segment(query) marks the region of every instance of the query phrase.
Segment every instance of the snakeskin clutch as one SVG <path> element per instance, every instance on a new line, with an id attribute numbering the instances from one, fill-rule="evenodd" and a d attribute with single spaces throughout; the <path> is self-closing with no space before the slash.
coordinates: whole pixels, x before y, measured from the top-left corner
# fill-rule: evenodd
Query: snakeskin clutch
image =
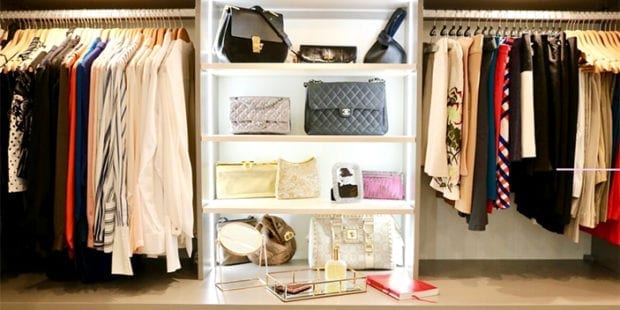
<path id="1" fill-rule="evenodd" d="M 308 63 L 355 63 L 357 56 L 357 50 L 356 46 L 337 46 L 315 45 L 300 45 L 298 61 Z"/>
<path id="2" fill-rule="evenodd" d="M 240 97 L 230 97 L 230 121 L 233 134 L 288 134 L 290 131 L 290 99 L 286 97 L 252 96 L 244 96 Z"/>
<path id="3" fill-rule="evenodd" d="M 379 199 L 400 200 L 404 199 L 405 194 L 403 180 L 403 174 L 398 172 L 368 171 L 362 171 L 363 187 L 363 197 L 366 199 Z"/>

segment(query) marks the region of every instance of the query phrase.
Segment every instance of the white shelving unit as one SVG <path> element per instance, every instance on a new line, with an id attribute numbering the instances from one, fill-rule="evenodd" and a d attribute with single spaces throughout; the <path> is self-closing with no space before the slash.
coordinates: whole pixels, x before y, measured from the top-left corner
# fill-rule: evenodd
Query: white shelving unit
<path id="1" fill-rule="evenodd" d="M 236 1 L 202 0 L 201 5 L 201 34 L 203 44 L 201 50 L 202 136 L 203 232 L 203 246 L 207 249 L 203 266 L 208 287 L 213 290 L 214 246 L 217 220 L 220 215 L 228 217 L 244 217 L 249 214 L 260 216 L 265 213 L 282 215 L 296 230 L 298 250 L 294 263 L 282 266 L 296 268 L 306 264 L 305 238 L 309 227 L 308 219 L 314 214 L 391 214 L 396 218 L 404 240 L 404 265 L 397 271 L 413 273 L 417 262 L 415 253 L 416 173 L 416 128 L 417 68 L 418 0 L 398 0 L 290 1 L 282 0 Z M 226 5 L 249 7 L 256 5 L 283 14 L 285 31 L 293 42 L 293 50 L 301 44 L 356 45 L 358 58 L 355 64 L 303 64 L 290 62 L 280 63 L 220 63 L 212 49 L 221 12 Z M 389 130 L 385 136 L 316 136 L 306 135 L 303 128 L 304 122 L 305 89 L 303 83 L 311 79 L 327 81 L 364 81 L 376 77 L 385 79 Z M 247 199 L 215 199 L 215 163 L 219 161 L 266 161 L 281 158 L 291 161 L 300 161 L 312 156 L 317 158 L 321 188 L 320 197 L 312 199 L 280 200 L 273 198 Z M 405 173 L 406 199 L 397 201 L 364 199 L 356 203 L 340 204 L 330 201 L 331 167 L 337 162 L 355 162 L 364 170 L 401 171 Z M 287 135 L 235 135 L 231 133 L 228 115 L 230 96 L 283 96 L 291 99 L 291 133 Z M 404 64 L 363 64 L 363 57 L 394 10 L 399 7 L 407 8 L 409 14 L 395 37 L 408 52 L 408 62 Z M 222 306 L 248 302 L 238 300 L 239 293 L 214 291 L 207 303 Z M 359 298 L 329 298 L 322 301 L 326 304 L 361 305 L 369 302 Z M 226 267 L 227 278 L 241 278 L 252 265 Z M 259 290 L 252 293 L 257 305 L 272 303 L 273 296 Z M 372 303 L 378 305 L 393 304 L 393 299 L 380 293 L 386 298 Z M 375 301 L 377 296 L 369 292 L 368 296 Z"/>
<path id="2" fill-rule="evenodd" d="M 372 200 L 366 199 L 356 203 L 336 203 L 327 201 L 323 199 L 311 199 L 283 200 L 272 198 L 259 198 L 255 199 L 220 199 L 212 201 L 203 208 L 204 212 L 211 213 L 255 213 L 258 209 L 265 213 L 285 214 L 388 214 L 398 214 L 405 215 L 410 214 L 413 210 L 413 202 L 394 200 Z"/>

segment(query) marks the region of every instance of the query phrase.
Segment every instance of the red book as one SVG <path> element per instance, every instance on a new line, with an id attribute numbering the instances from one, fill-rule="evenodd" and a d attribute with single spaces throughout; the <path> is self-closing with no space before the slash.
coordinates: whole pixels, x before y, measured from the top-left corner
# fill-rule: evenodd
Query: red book
<path id="1" fill-rule="evenodd" d="M 400 274 L 381 274 L 379 275 L 367 275 L 367 284 L 377 289 L 398 300 L 415 298 L 417 299 L 440 294 L 438 288 L 426 282 L 420 280 L 409 278 L 408 276 Z"/>

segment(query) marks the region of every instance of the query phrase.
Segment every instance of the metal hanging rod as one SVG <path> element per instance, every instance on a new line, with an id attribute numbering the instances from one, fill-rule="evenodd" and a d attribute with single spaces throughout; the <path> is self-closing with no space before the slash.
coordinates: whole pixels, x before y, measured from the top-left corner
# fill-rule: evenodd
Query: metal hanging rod
<path id="1" fill-rule="evenodd" d="M 81 10 L 48 10 L 6 11 L 0 11 L 0 19 L 71 19 L 88 18 L 92 19 L 105 18 L 127 19 L 130 18 L 151 18 L 155 17 L 160 18 L 170 17 L 177 18 L 194 18 L 196 13 L 195 9 L 83 9 Z"/>
<path id="2" fill-rule="evenodd" d="M 530 20 L 562 20 L 569 21 L 586 20 L 590 21 L 595 20 L 603 21 L 616 20 L 620 20 L 620 11 L 607 12 L 591 11 L 546 11 L 524 10 L 424 10 L 423 14 L 425 19 L 437 18 L 440 19 L 477 19 L 498 20 L 503 19 Z"/>

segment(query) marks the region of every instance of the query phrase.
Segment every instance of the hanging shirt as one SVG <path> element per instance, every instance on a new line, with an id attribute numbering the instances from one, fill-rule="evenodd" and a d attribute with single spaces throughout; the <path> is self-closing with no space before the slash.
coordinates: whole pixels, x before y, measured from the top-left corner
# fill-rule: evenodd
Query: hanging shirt
<path id="1" fill-rule="evenodd" d="M 78 65 L 76 75 L 77 100 L 76 107 L 77 118 L 76 125 L 76 131 L 75 160 L 76 164 L 75 171 L 75 208 L 76 236 L 77 242 L 86 244 L 88 233 L 86 195 L 86 172 L 87 158 L 88 116 L 88 104 L 90 92 L 90 69 L 94 60 L 99 56 L 105 44 L 101 42 L 100 38 L 96 38 L 93 42 L 90 49 L 86 53 Z"/>
<path id="2" fill-rule="evenodd" d="M 90 63 L 91 70 L 90 71 L 91 76 L 89 85 L 87 133 L 86 146 L 86 204 L 87 224 L 88 228 L 87 233 L 87 246 L 91 248 L 95 248 L 95 231 L 98 224 L 95 199 L 95 177 L 96 141 L 96 129 L 97 109 L 99 82 L 99 75 L 96 64 L 98 57 L 102 55 L 108 43 L 103 41 L 97 44 L 98 54 L 88 55 L 84 61 L 86 64 Z"/>
<path id="3" fill-rule="evenodd" d="M 24 141 L 24 136 L 29 134 L 25 133 L 30 131 L 32 120 L 32 105 L 31 90 L 33 75 L 29 72 L 21 70 L 16 73 L 16 83 L 9 113 L 9 135 L 8 156 L 8 193 L 23 192 L 27 190 L 26 169 L 25 165 L 28 159 L 28 154 L 27 141 Z"/>
<path id="4" fill-rule="evenodd" d="M 424 43 L 423 51 L 423 82 L 422 105 L 422 123 L 420 137 L 420 148 L 421 166 L 425 165 L 426 154 L 428 139 L 429 118 L 432 93 L 432 89 L 434 82 L 432 79 L 434 59 L 434 55 L 438 47 L 433 43 Z"/>
<path id="5" fill-rule="evenodd" d="M 467 67 L 469 92 L 469 105 L 468 130 L 466 135 L 464 132 L 464 140 L 467 136 L 467 150 L 462 152 L 467 152 L 465 163 L 467 174 L 461 176 L 460 199 L 455 202 L 455 208 L 460 212 L 467 214 L 471 213 L 473 195 L 474 177 L 476 167 L 475 164 L 477 153 L 478 115 L 478 106 L 482 56 L 483 35 L 475 35 L 468 51 L 468 63 Z"/>
<path id="6" fill-rule="evenodd" d="M 161 112 L 157 104 L 157 72 L 168 51 L 171 33 L 167 30 L 161 47 L 155 49 L 145 64 L 143 77 L 148 78 L 148 83 L 146 89 L 148 93 L 141 105 L 142 126 L 141 133 L 142 139 L 140 149 L 141 154 L 138 181 L 139 196 L 143 211 L 144 246 L 143 253 L 151 255 L 160 255 L 166 252 L 164 219 L 165 213 L 162 194 L 162 178 L 161 171 L 156 169 L 161 166 L 161 158 L 156 156 L 157 143 L 161 128 L 158 127 L 157 121 Z"/>
<path id="7" fill-rule="evenodd" d="M 509 53 L 509 67 L 510 81 L 509 90 L 510 110 L 509 129 L 510 161 L 520 161 L 522 158 L 522 143 L 521 130 L 522 126 L 521 103 L 521 64 L 522 38 L 517 38 L 512 42 L 512 46 Z"/>
<path id="8" fill-rule="evenodd" d="M 446 127 L 447 114 L 446 95 L 448 92 L 448 80 L 449 76 L 448 71 L 449 67 L 448 60 L 448 39 L 442 38 L 437 41 L 436 45 L 437 49 L 434 56 L 432 79 L 431 101 L 430 105 L 426 154 L 424 172 L 433 177 L 447 177 L 449 173 L 447 164 L 446 135 L 447 125 Z"/>
<path id="9" fill-rule="evenodd" d="M 97 80 L 96 90 L 94 94 L 94 102 L 90 103 L 96 117 L 93 121 L 94 156 L 94 177 L 93 181 L 95 194 L 95 212 L 94 243 L 95 247 L 101 250 L 110 252 L 113 242 L 113 232 L 115 225 L 114 221 L 115 217 L 114 211 L 115 205 L 105 203 L 113 200 L 112 193 L 111 179 L 106 177 L 111 171 L 110 153 L 110 124 L 112 117 L 113 106 L 110 102 L 114 99 L 108 95 L 111 79 L 110 61 L 121 48 L 123 43 L 121 39 L 116 38 L 109 41 L 104 51 L 97 59 L 93 65 L 93 70 L 97 72 Z"/>
<path id="10" fill-rule="evenodd" d="M 478 117 L 476 137 L 476 150 L 474 175 L 473 184 L 473 192 L 471 214 L 467 217 L 469 230 L 476 231 L 483 231 L 488 223 L 487 206 L 487 188 L 486 184 L 487 170 L 493 167 L 488 167 L 488 151 L 487 147 L 491 136 L 489 125 L 489 115 L 490 101 L 488 88 L 490 84 L 489 80 L 494 79 L 490 69 L 493 61 L 493 56 L 497 47 L 495 39 L 491 37 L 485 37 L 483 41 L 483 50 L 480 73 L 480 81 L 478 105 Z"/>
<path id="11" fill-rule="evenodd" d="M 133 56 L 142 38 L 142 34 L 137 34 L 131 40 L 112 61 L 112 81 L 113 89 L 116 93 L 114 104 L 113 118 L 111 123 L 112 131 L 112 136 L 111 147 L 112 145 L 111 159 L 113 175 L 113 196 L 115 199 L 111 202 L 116 206 L 115 213 L 114 241 L 112 249 L 112 274 L 133 275 L 130 259 L 133 253 L 130 248 L 129 235 L 129 214 L 127 202 L 126 145 L 127 103 L 127 87 L 125 71 L 127 64 Z"/>
<path id="12" fill-rule="evenodd" d="M 523 158 L 532 158 L 536 157 L 536 144 L 534 106 L 534 88 L 533 65 L 533 58 L 532 60 L 533 51 L 531 45 L 531 38 L 530 34 L 523 34 L 521 39 L 520 64 L 520 84 L 521 114 L 521 126 L 520 130 L 521 134 L 521 154 Z"/>
<path id="13" fill-rule="evenodd" d="M 166 245 L 167 267 L 169 273 L 181 268 L 178 253 L 178 239 L 186 247 L 188 256 L 192 256 L 193 221 L 193 200 L 192 170 L 189 152 L 189 140 L 186 108 L 193 99 L 193 45 L 178 38 L 172 44 L 170 52 L 163 63 L 158 73 L 158 97 L 160 112 L 160 121 L 161 133 L 157 151 L 162 158 L 163 203 L 166 209 L 165 223 L 167 239 Z"/>
<path id="14" fill-rule="evenodd" d="M 493 204 L 497 208 L 504 209 L 510 207 L 510 184 L 509 175 L 510 161 L 509 154 L 510 150 L 509 143 L 509 130 L 510 106 L 509 90 L 510 85 L 509 62 L 509 54 L 511 47 L 511 38 L 507 38 L 499 47 L 498 51 L 495 75 L 495 91 L 494 95 L 495 107 L 495 118 L 496 134 L 495 139 L 497 151 L 496 152 L 496 199 Z"/>
<path id="15" fill-rule="evenodd" d="M 487 146 L 487 174 L 486 179 L 487 211 L 490 213 L 497 197 L 496 184 L 497 179 L 496 176 L 496 172 L 497 140 L 498 134 L 496 126 L 495 111 L 495 77 L 497 65 L 497 57 L 498 49 L 495 49 L 493 53 L 489 71 L 489 76 L 487 88 L 488 94 L 488 110 L 487 119 L 489 131 L 489 138 Z M 494 38 L 496 44 L 499 44 L 499 38 Z"/>
<path id="16" fill-rule="evenodd" d="M 456 40 L 460 45 L 462 49 L 463 55 L 462 61 L 463 65 L 463 85 L 462 108 L 462 112 L 461 133 L 462 133 L 460 157 L 460 175 L 464 176 L 468 175 L 467 158 L 469 143 L 470 117 L 471 112 L 470 108 L 471 108 L 470 98 L 471 98 L 469 82 L 469 73 L 468 69 L 469 61 L 469 51 L 470 47 L 473 42 L 473 38 L 467 37 L 461 37 Z"/>
<path id="17" fill-rule="evenodd" d="M 142 207 L 138 202 L 141 200 L 138 198 L 137 181 L 140 154 L 138 152 L 140 144 L 139 136 L 140 122 L 141 118 L 139 112 L 140 112 L 141 94 L 144 87 L 142 77 L 144 66 L 144 60 L 151 52 L 150 46 L 151 38 L 146 37 L 142 44 L 126 68 L 127 82 L 127 100 L 127 154 L 127 197 L 129 213 L 129 228 L 130 248 L 135 253 L 140 253 L 144 244 L 142 221 Z"/>
<path id="18" fill-rule="evenodd" d="M 445 97 L 446 104 L 447 122 L 445 145 L 448 170 L 448 177 L 435 177 L 431 182 L 431 187 L 438 191 L 442 192 L 445 198 L 454 201 L 459 199 L 460 165 L 460 158 L 462 138 L 462 119 L 463 81 L 463 52 L 459 43 L 454 40 L 448 40 L 448 65 L 449 69 L 448 74 L 448 90 Z"/>

